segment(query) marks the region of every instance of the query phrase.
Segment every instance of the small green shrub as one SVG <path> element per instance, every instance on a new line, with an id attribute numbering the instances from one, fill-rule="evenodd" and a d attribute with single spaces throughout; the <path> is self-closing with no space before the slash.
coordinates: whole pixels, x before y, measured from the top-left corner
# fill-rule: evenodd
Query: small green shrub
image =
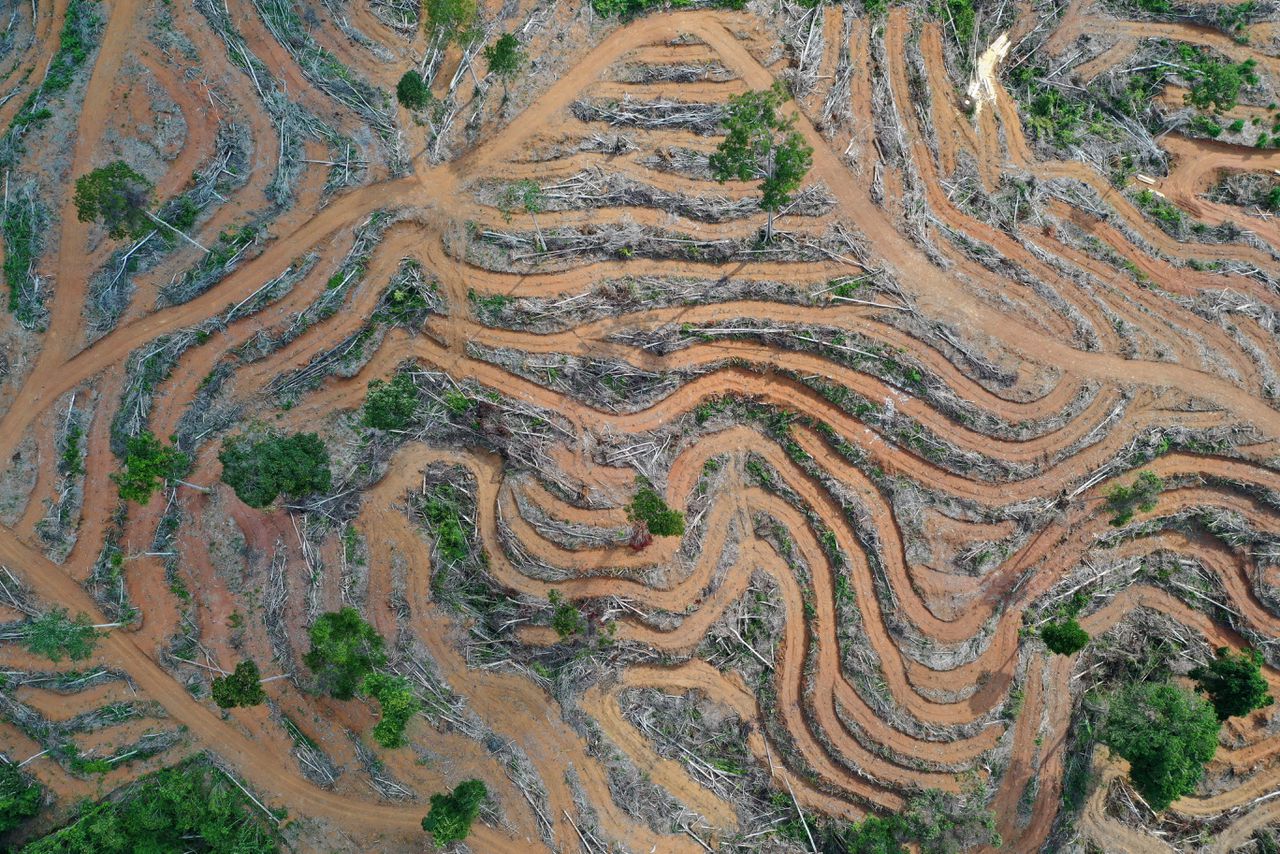
<path id="1" fill-rule="evenodd" d="M 1079 624 L 1076 619 L 1072 617 L 1060 622 L 1050 622 L 1043 627 L 1040 632 L 1041 638 L 1052 653 L 1064 655 L 1072 655 L 1084 648 L 1090 640 L 1090 636 Z"/>
<path id="2" fill-rule="evenodd" d="M 266 695 L 261 686 L 261 676 L 257 666 L 251 659 L 239 662 L 234 671 L 230 675 L 215 677 L 212 682 L 211 693 L 216 704 L 224 709 L 256 706 L 266 701 Z"/>
<path id="3" fill-rule="evenodd" d="M 684 533 L 685 523 L 683 514 L 670 508 L 659 494 L 650 487 L 642 487 L 635 495 L 628 509 L 628 515 L 635 522 L 643 522 L 650 533 L 656 536 L 679 536 Z"/>
<path id="4" fill-rule="evenodd" d="M 465 839 L 469 834 L 471 826 L 478 815 L 480 806 L 488 794 L 486 786 L 480 780 L 468 780 L 461 783 L 450 793 L 431 795 L 431 809 L 422 822 L 423 830 L 430 834 L 436 847 L 443 847 L 452 842 Z"/>

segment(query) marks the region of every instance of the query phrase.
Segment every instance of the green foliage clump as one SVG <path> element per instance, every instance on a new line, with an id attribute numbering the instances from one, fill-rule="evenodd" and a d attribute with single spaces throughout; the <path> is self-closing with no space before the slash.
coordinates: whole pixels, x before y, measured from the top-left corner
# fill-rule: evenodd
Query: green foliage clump
<path id="1" fill-rule="evenodd" d="M 637 492 L 628 508 L 628 516 L 635 522 L 644 522 L 650 534 L 657 536 L 681 536 L 686 528 L 683 514 L 669 507 L 660 495 L 650 487 L 642 487 Z"/>
<path id="2" fill-rule="evenodd" d="M 388 382 L 376 379 L 370 382 L 363 412 L 363 422 L 368 426 L 382 430 L 403 430 L 411 423 L 418 404 L 418 392 L 411 376 L 404 373 L 398 373 Z"/>
<path id="3" fill-rule="evenodd" d="M 1069 98 L 1057 89 L 1047 89 L 1034 97 L 1030 103 L 1028 125 L 1037 139 L 1049 140 L 1059 147 L 1065 147 L 1076 144 L 1081 140 L 1080 132 L 1087 110 L 1086 103 Z"/>
<path id="4" fill-rule="evenodd" d="M 475 35 L 475 24 L 477 13 L 477 0 L 424 0 L 423 9 L 425 24 L 429 36 L 443 39 L 446 44 L 453 41 L 462 42 L 470 41 Z"/>
<path id="5" fill-rule="evenodd" d="M 941 7 L 937 9 L 937 15 L 950 23 L 950 27 L 957 44 L 966 54 L 972 44 L 975 32 L 976 20 L 976 12 L 973 0 L 943 0 Z"/>
<path id="6" fill-rule="evenodd" d="M 93 653 L 97 641 L 102 635 L 92 624 L 88 616 L 82 612 L 72 619 L 65 608 L 55 608 L 31 620 L 25 627 L 24 647 L 33 654 L 42 655 L 56 663 L 66 658 L 77 661 L 87 658 Z"/>
<path id="7" fill-rule="evenodd" d="M 727 134 L 709 159 L 712 174 L 721 184 L 732 178 L 744 181 L 761 178 L 759 207 L 768 213 L 765 241 L 771 241 L 775 214 L 789 204 L 811 166 L 813 151 L 800 132 L 794 129 L 795 117 L 782 115 L 781 107 L 789 98 L 783 83 L 779 82 L 769 89 L 743 93 L 730 99 L 728 114 L 723 122 Z"/>
<path id="8" fill-rule="evenodd" d="M 466 560 L 470 553 L 470 549 L 460 516 L 458 505 L 460 496 L 457 490 L 447 484 L 442 484 L 428 495 L 422 506 L 424 517 L 431 527 L 439 554 L 449 563 L 459 564 Z"/>
<path id="9" fill-rule="evenodd" d="M 328 491 L 332 485 L 328 450 L 315 433 L 303 433 L 290 436 L 277 436 L 255 439 L 242 435 L 226 438 L 218 457 L 223 467 L 221 477 L 245 504 L 257 508 L 267 507 L 280 495 L 299 497 Z"/>
<path id="10" fill-rule="evenodd" d="M 550 625 L 562 639 L 573 635 L 582 634 L 586 629 L 586 622 L 580 611 L 571 603 L 565 600 L 557 590 L 551 590 L 548 597 L 550 604 L 555 608 Z"/>
<path id="11" fill-rule="evenodd" d="M 6 761 L 0 761 L 0 835 L 9 832 L 39 811 L 42 799 L 42 789 L 38 783 L 25 777 L 17 766 Z"/>
<path id="12" fill-rule="evenodd" d="M 1193 129 L 1211 138 L 1216 138 L 1222 134 L 1223 129 L 1215 120 L 1203 115 L 1197 115 L 1191 120 L 1191 125 Z"/>
<path id="13" fill-rule="evenodd" d="M 139 238 L 153 230 L 147 211 L 151 204 L 152 183 L 123 161 L 119 160 L 85 174 L 76 180 L 74 200 L 79 220 L 83 222 L 101 221 L 112 239 Z"/>
<path id="14" fill-rule="evenodd" d="M 1084 648 L 1090 640 L 1090 636 L 1079 624 L 1076 619 L 1072 617 L 1060 622 L 1050 622 L 1043 627 L 1040 632 L 1041 637 L 1051 652 L 1063 655 L 1072 655 Z"/>
<path id="15" fill-rule="evenodd" d="M 1174 205 L 1164 200 L 1149 189 L 1143 189 L 1136 196 L 1137 203 L 1143 210 L 1152 216 L 1162 225 L 1170 229 L 1176 230 L 1182 226 L 1184 219 L 1182 211 Z"/>
<path id="16" fill-rule="evenodd" d="M 1230 717 L 1246 715 L 1256 709 L 1271 705 L 1274 699 L 1268 691 L 1268 685 L 1261 673 L 1262 655 L 1255 650 L 1248 650 L 1232 655 L 1225 646 L 1217 650 L 1217 658 L 1207 666 L 1197 667 L 1188 674 L 1197 681 L 1197 690 L 1207 695 L 1214 708 L 1219 719 L 1224 721 Z"/>
<path id="17" fill-rule="evenodd" d="M 124 797 L 98 803 L 83 810 L 74 822 L 22 848 L 23 854 L 135 854 L 139 852 L 206 852 L 210 854 L 267 854 L 278 850 L 276 842 L 249 808 L 246 797 L 230 783 L 214 776 L 211 768 L 189 766 L 163 770 L 143 780 Z"/>
<path id="18" fill-rule="evenodd" d="M 1194 792 L 1203 774 L 1204 765 L 1212 759 L 1216 750 L 1220 723 L 1212 705 L 1189 691 L 1169 683 L 1143 683 L 1122 690 L 1112 698 L 1100 739 L 1114 752 L 1129 762 L 1131 782 L 1154 811 L 1162 811 L 1176 799 Z"/>
<path id="19" fill-rule="evenodd" d="M 398 82 L 396 88 L 396 94 L 398 102 L 407 109 L 417 111 L 425 109 L 432 101 L 432 93 L 422 77 L 416 70 L 410 69 L 404 73 Z"/>
<path id="20" fill-rule="evenodd" d="M 1106 497 L 1108 507 L 1113 515 L 1110 521 L 1111 526 L 1119 527 L 1127 524 L 1138 510 L 1145 512 L 1152 510 L 1156 505 L 1156 498 L 1164 488 L 1164 481 L 1153 472 L 1145 471 L 1140 473 L 1131 486 L 1117 485 L 1109 491 Z"/>
<path id="21" fill-rule="evenodd" d="M 406 743 L 404 733 L 408 722 L 420 709 L 420 703 L 412 691 L 409 682 L 403 677 L 374 672 L 364 678 L 363 691 L 378 700 L 381 711 L 380 718 L 373 731 L 374 738 L 382 747 L 390 749 L 401 747 Z"/>
<path id="22" fill-rule="evenodd" d="M 365 621 L 354 608 L 346 607 L 339 611 L 322 614 L 310 628 L 311 646 L 303 661 L 316 675 L 321 688 L 336 699 L 348 700 L 353 698 L 368 676 L 387 662 L 383 639 L 372 625 Z"/>
<path id="23" fill-rule="evenodd" d="M 38 311 L 35 302 L 26 292 L 37 255 L 42 249 L 47 218 L 44 209 L 30 194 L 26 199 L 16 199 L 4 208 L 3 219 L 0 225 L 4 240 L 3 274 L 9 290 L 8 299 L 9 310 L 19 322 L 26 326 L 32 326 L 36 323 Z"/>
<path id="24" fill-rule="evenodd" d="M 994 816 L 984 807 L 980 789 L 973 787 L 959 797 L 934 789 L 924 791 L 911 799 L 903 813 L 884 816 L 870 816 L 861 821 L 843 825 L 831 825 L 821 830 L 820 850 L 839 851 L 843 854 L 906 854 L 908 845 L 915 845 L 922 854 L 952 854 L 990 845 L 999 847 L 1001 840 L 995 829 Z"/>
<path id="25" fill-rule="evenodd" d="M 1276 185 L 1269 190 L 1264 197 L 1262 204 L 1269 209 L 1273 211 L 1280 211 L 1280 185 Z"/>
<path id="26" fill-rule="evenodd" d="M 517 37 L 511 33 L 505 33 L 492 44 L 485 48 L 484 55 L 489 71 L 499 76 L 502 80 L 505 88 L 511 78 L 517 73 L 525 58 Z"/>
<path id="27" fill-rule="evenodd" d="M 250 659 L 238 663 L 233 673 L 225 676 L 215 677 L 212 682 L 211 693 L 216 704 L 222 709 L 257 706 L 266 700 L 266 695 L 261 686 L 261 677 L 257 664 Z"/>
<path id="28" fill-rule="evenodd" d="M 1231 110 L 1238 102 L 1240 90 L 1245 86 L 1258 85 L 1259 77 L 1255 70 L 1257 61 L 1251 58 L 1238 63 L 1222 62 L 1204 49 L 1181 43 L 1178 47 L 1179 57 L 1191 74 L 1190 89 L 1184 97 L 1185 102 L 1201 109 Z"/>
<path id="29" fill-rule="evenodd" d="M 167 481 L 184 477 L 191 468 L 191 460 L 188 455 L 170 446 L 164 444 L 149 431 L 145 431 L 129 438 L 123 468 L 109 476 L 117 484 L 119 497 L 123 500 L 144 504 L 148 503 L 153 492 Z"/>
<path id="30" fill-rule="evenodd" d="M 1229 125 L 1227 129 L 1229 132 L 1236 133 L 1240 133 L 1244 130 L 1245 124 L 1244 120 L 1238 118 Z"/>
<path id="31" fill-rule="evenodd" d="M 480 806 L 489 793 L 483 782 L 473 779 L 464 781 L 454 788 L 452 792 L 432 795 L 430 812 L 422 821 L 422 828 L 432 836 L 434 844 L 439 848 L 452 842 L 465 839 L 469 834 L 471 826 L 478 815 Z"/>

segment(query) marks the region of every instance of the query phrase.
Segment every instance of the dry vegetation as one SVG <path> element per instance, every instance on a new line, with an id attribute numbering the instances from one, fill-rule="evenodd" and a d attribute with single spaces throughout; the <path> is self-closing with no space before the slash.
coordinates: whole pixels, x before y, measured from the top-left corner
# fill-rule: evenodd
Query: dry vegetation
<path id="1" fill-rule="evenodd" d="M 1219 648 L 1258 651 L 1263 692 L 1280 678 L 1280 32 L 1275 4 L 1166 0 L 715 3 L 341 0 L 53 0 L 12 6 L 0 19 L 1 228 L 7 311 L 0 318 L 0 753 L 0 832 L 36 853 L 110 818 L 129 828 L 138 798 L 175 810 L 173 845 L 211 846 L 214 826 L 235 826 L 240 850 L 419 851 L 466 831 L 469 850 L 595 852 L 1003 850 L 1268 852 L 1280 850 L 1280 751 L 1275 704 L 1224 716 L 1203 772 L 1163 810 L 1115 748 L 1122 688 L 1203 685 Z M 715 179 L 732 99 L 781 83 L 780 127 L 812 161 L 788 201 L 772 208 L 749 181 Z"/>

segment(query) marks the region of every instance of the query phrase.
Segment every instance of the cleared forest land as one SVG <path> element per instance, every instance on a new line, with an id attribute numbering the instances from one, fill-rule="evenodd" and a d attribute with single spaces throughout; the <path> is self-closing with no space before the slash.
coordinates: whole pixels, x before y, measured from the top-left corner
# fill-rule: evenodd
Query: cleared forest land
<path id="1" fill-rule="evenodd" d="M 1 236 L 7 306 L 0 327 L 0 839 L 16 850 L 169 850 L 422 851 L 449 844 L 479 852 L 1280 851 L 1280 821 L 1280 584 L 1280 6 L 1184 0 L 707 3 L 340 0 L 46 0 L 0 15 Z M 783 143 L 726 181 L 723 159 L 743 110 L 774 96 Z M 796 179 L 777 204 L 758 185 L 796 163 Z"/>

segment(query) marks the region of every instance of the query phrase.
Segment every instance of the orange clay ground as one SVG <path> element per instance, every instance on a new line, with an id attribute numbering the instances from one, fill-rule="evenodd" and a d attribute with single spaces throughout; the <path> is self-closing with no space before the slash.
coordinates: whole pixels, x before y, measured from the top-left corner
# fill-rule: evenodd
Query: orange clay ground
<path id="1" fill-rule="evenodd" d="M 1134 54 L 1157 37 L 1256 61 L 1261 80 L 1223 120 L 1265 114 L 1280 85 L 1280 25 L 1250 23 L 1245 41 L 1201 25 L 1129 20 L 1102 2 L 990 5 L 1013 49 L 980 63 L 986 80 L 960 79 L 947 21 L 905 6 L 664 10 L 620 24 L 576 3 L 485 2 L 476 46 L 435 51 L 409 11 L 366 0 L 296 5 L 308 38 L 371 91 L 386 93 L 427 55 L 440 108 L 414 115 L 393 100 L 363 106 L 275 33 L 255 0 L 89 0 L 102 21 L 86 63 L 5 178 L 8 204 L 26 179 L 48 208 L 38 271 L 45 317 L 32 328 L 5 314 L 0 330 L 7 371 L 0 383 L 0 563 L 37 603 L 128 625 L 109 630 L 89 660 L 52 665 L 11 642 L 4 650 L 9 696 L 51 722 L 126 700 L 138 706 L 130 719 L 73 735 L 82 753 L 106 757 L 163 732 L 167 749 L 87 775 L 47 754 L 23 766 L 51 795 L 28 835 L 59 825 L 77 804 L 204 750 L 267 806 L 283 811 L 282 840 L 297 851 L 422 851 L 428 796 L 475 777 L 492 796 L 466 844 L 474 851 L 809 851 L 810 840 L 778 831 L 800 811 L 814 823 L 901 811 L 924 789 L 993 815 L 1006 851 L 1255 851 L 1255 832 L 1280 825 L 1280 746 L 1273 707 L 1228 722 L 1200 790 L 1158 817 L 1135 806 L 1123 763 L 1079 734 L 1100 679 L 1162 632 L 1193 662 L 1215 646 L 1263 648 L 1272 685 L 1280 615 L 1280 218 L 1209 192 L 1231 174 L 1272 182 L 1280 150 L 1175 131 L 1156 138 L 1168 170 L 1114 180 L 1113 165 L 1037 143 L 1007 77 L 1036 43 L 1034 62 L 1071 87 L 1140 63 Z M 246 223 L 258 234 L 207 286 L 174 292 L 207 253 L 182 240 L 129 270 L 124 245 L 75 215 L 74 178 L 118 158 L 141 168 L 169 200 L 233 148 L 238 160 L 189 233 L 207 249 Z M 712 181 L 705 164 L 719 137 L 696 124 L 736 94 L 786 80 L 814 165 L 769 245 L 753 184 Z M 369 736 L 378 706 L 317 695 L 302 659 L 315 617 L 353 605 L 387 638 L 392 670 L 410 677 L 424 704 L 400 750 L 381 750 Z M 320 434 L 333 456 L 333 494 L 255 511 L 220 481 L 220 440 L 253 424 Z M 56 50 L 68 0 L 16 6 L 0 120 L 11 122 Z M 117 499 L 118 436 L 147 428 L 193 456 L 193 470 L 142 506 Z M 422 394 L 418 423 L 404 433 L 371 432 L 359 423 L 369 381 L 410 370 Z M 687 517 L 686 534 L 637 543 L 625 511 L 641 476 Z M 208 678 L 248 657 L 263 669 L 268 704 L 222 714 L 209 698 Z M 421 507 L 442 483 L 463 495 L 467 560 L 450 566 Z M 1072 597 L 1095 644 L 1077 656 L 1050 656 L 1031 630 Z M 1114 528 L 1105 496 L 1145 470 L 1165 481 L 1153 508 Z M 1173 237 L 1134 198 L 1146 188 L 1227 240 Z M 508 85 L 486 73 L 480 45 L 514 31 L 528 60 Z M 548 625 L 552 590 L 583 612 L 587 633 L 562 640 Z M 527 179 L 543 187 L 542 211 L 499 210 L 500 188 Z M 387 319 L 388 294 L 411 284 L 430 299 L 411 323 Z M 20 762 L 48 747 L 11 721 L 0 723 L 4 754 Z M 1026 209 L 1000 219 L 980 202 L 1024 186 Z M 43 688 L 39 673 L 100 674 L 84 690 Z M 81 426 L 82 472 L 64 460 L 70 423 Z M 1176 113 L 1184 91 L 1171 83 L 1161 101 Z"/>

